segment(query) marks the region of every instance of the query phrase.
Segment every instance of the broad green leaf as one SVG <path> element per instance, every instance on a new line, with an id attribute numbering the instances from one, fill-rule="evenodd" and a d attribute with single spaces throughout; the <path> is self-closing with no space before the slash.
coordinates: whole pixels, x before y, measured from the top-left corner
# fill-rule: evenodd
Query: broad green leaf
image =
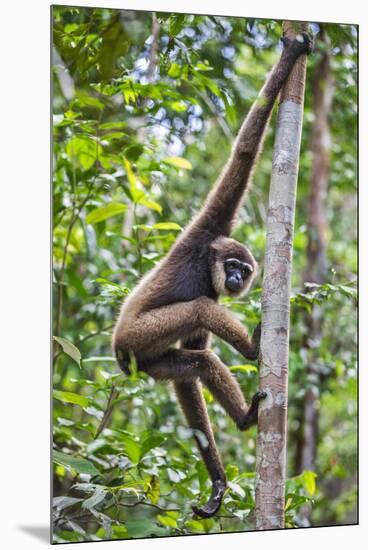
<path id="1" fill-rule="evenodd" d="M 168 157 L 164 159 L 163 158 L 163 162 L 181 169 L 189 170 L 193 169 L 191 164 L 188 160 L 181 157 Z"/>
<path id="2" fill-rule="evenodd" d="M 124 150 L 124 152 L 125 158 L 129 158 L 131 160 L 136 161 L 143 152 L 144 148 L 142 144 L 136 143 L 138 144 L 131 145 Z"/>
<path id="3" fill-rule="evenodd" d="M 140 444 L 132 439 L 132 438 L 125 436 L 123 441 L 124 445 L 125 451 L 132 463 L 136 464 L 139 462 L 141 454 L 141 448 Z"/>
<path id="4" fill-rule="evenodd" d="M 170 104 L 170 105 L 173 110 L 177 112 L 184 112 L 186 111 L 188 107 L 186 103 L 182 101 L 175 101 Z"/>
<path id="5" fill-rule="evenodd" d="M 196 66 L 196 69 L 203 71 L 212 71 L 213 69 L 213 67 L 209 65 L 205 64 L 201 62 L 198 62 Z"/>
<path id="6" fill-rule="evenodd" d="M 54 450 L 53 453 L 53 462 L 72 469 L 81 474 L 98 475 L 100 474 L 99 470 L 95 467 L 96 466 L 87 459 L 70 455 Z"/>
<path id="7" fill-rule="evenodd" d="M 140 453 L 140 458 L 144 457 L 150 450 L 161 445 L 166 439 L 162 434 L 152 434 L 145 438 L 142 443 Z"/>
<path id="8" fill-rule="evenodd" d="M 167 535 L 167 531 L 162 527 L 158 526 L 149 518 L 141 518 L 139 519 L 134 519 L 126 521 L 126 526 L 128 530 L 129 536 L 133 538 L 139 538 L 153 536 L 160 536 Z"/>
<path id="9" fill-rule="evenodd" d="M 245 365 L 237 365 L 229 367 L 229 370 L 232 372 L 238 372 L 245 373 L 258 372 L 258 370 L 256 366 L 248 364 L 243 364 Z"/>
<path id="10" fill-rule="evenodd" d="M 176 528 L 177 526 L 177 521 L 173 518 L 166 515 L 165 516 L 161 515 L 157 515 L 156 518 L 163 526 L 167 527 Z"/>
<path id="11" fill-rule="evenodd" d="M 72 392 L 68 392 L 56 390 L 53 390 L 53 394 L 54 398 L 64 402 L 76 404 L 84 408 L 88 406 L 89 402 L 89 401 L 88 397 L 78 394 Z"/>
<path id="12" fill-rule="evenodd" d="M 77 136 L 73 136 L 68 142 L 66 146 L 66 152 L 69 157 L 73 160 L 77 161 L 83 168 L 87 170 L 91 168 L 96 160 L 98 159 L 102 152 L 102 148 L 100 144 L 96 141 L 86 136 L 81 137 Z"/>
<path id="13" fill-rule="evenodd" d="M 232 464 L 228 464 L 226 467 L 226 473 L 227 477 L 229 480 L 233 480 L 239 473 L 239 471 L 238 467 Z"/>
<path id="14" fill-rule="evenodd" d="M 190 519 L 185 522 L 185 525 L 190 531 L 195 532 L 199 532 L 203 533 L 205 529 L 203 524 L 199 521 L 198 520 Z"/>
<path id="15" fill-rule="evenodd" d="M 170 17 L 169 32 L 171 36 L 175 36 L 180 33 L 185 23 L 185 15 L 171 15 Z"/>
<path id="16" fill-rule="evenodd" d="M 116 121 L 112 122 L 107 122 L 100 125 L 100 129 L 103 130 L 119 129 L 128 127 L 127 126 L 127 122 L 121 121 Z"/>
<path id="17" fill-rule="evenodd" d="M 182 230 L 181 226 L 173 222 L 159 222 L 161 223 L 157 223 L 152 226 L 152 229 L 163 230 L 169 230 L 180 231 Z"/>
<path id="18" fill-rule="evenodd" d="M 111 203 L 105 206 L 97 208 L 88 214 L 86 218 L 87 223 L 91 224 L 98 223 L 105 220 L 117 215 L 125 211 L 127 207 L 124 203 L 115 203 L 111 202 Z"/>
<path id="19" fill-rule="evenodd" d="M 172 78 L 178 78 L 181 74 L 181 68 L 178 64 L 174 63 L 173 62 L 170 66 L 168 73 L 168 77 L 169 76 Z"/>
<path id="20" fill-rule="evenodd" d="M 316 486 L 316 479 L 317 475 L 314 471 L 305 470 L 302 475 L 303 480 L 303 484 L 308 493 L 312 496 L 315 494 Z"/>
<path id="21" fill-rule="evenodd" d="M 159 213 L 163 212 L 162 211 L 162 208 L 160 204 L 159 204 L 155 201 L 151 199 L 145 197 L 143 198 L 142 198 L 137 201 L 138 203 L 143 205 L 150 209 L 158 212 Z"/>
<path id="22" fill-rule="evenodd" d="M 72 343 L 66 339 L 61 337 L 53 336 L 53 338 L 62 348 L 64 352 L 68 355 L 77 363 L 80 368 L 81 366 L 80 361 L 82 356 L 78 348 Z"/>

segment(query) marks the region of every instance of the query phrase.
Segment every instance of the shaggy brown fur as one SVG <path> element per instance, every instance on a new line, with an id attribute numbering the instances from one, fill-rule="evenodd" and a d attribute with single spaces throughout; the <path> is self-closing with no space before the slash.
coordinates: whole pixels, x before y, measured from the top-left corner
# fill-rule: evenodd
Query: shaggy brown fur
<path id="1" fill-rule="evenodd" d="M 213 484 L 212 495 L 203 508 L 193 507 L 195 513 L 203 517 L 210 517 L 218 511 L 226 485 L 225 473 L 217 450 L 205 405 L 201 393 L 201 383 L 207 387 L 241 430 L 257 422 L 258 402 L 266 394 L 256 393 L 248 407 L 238 383 L 217 356 L 207 349 L 211 332 L 230 344 L 247 359 L 256 359 L 259 351 L 260 327 L 256 329 L 251 338 L 242 324 L 217 302 L 219 294 L 236 296 L 248 289 L 256 272 L 256 262 L 247 247 L 229 238 L 230 233 L 250 177 L 273 105 L 297 58 L 309 50 L 310 42 L 306 34 L 301 39 L 286 43 L 279 61 L 241 127 L 230 158 L 218 182 L 210 193 L 201 211 L 187 227 L 169 253 L 138 285 L 123 305 L 113 335 L 113 346 L 121 368 L 127 371 L 131 354 L 135 356 L 138 367 L 158 380 L 172 380 L 188 423 L 192 429 Z M 243 267 L 242 276 L 237 272 L 241 285 L 237 290 L 228 291 L 229 277 L 224 264 L 235 258 Z M 181 349 L 172 348 L 180 340 Z"/>

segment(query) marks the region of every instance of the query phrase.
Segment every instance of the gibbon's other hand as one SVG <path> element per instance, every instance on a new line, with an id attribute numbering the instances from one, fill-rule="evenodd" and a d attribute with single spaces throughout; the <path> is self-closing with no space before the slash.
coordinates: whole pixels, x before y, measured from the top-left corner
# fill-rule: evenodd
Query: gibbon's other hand
<path id="1" fill-rule="evenodd" d="M 301 54 L 305 53 L 306 54 L 311 54 L 314 50 L 314 42 L 315 44 L 314 38 L 312 34 L 305 32 L 301 32 L 303 33 L 298 33 L 294 39 L 289 38 L 285 36 L 282 37 L 281 40 L 285 48 L 295 48 Z"/>

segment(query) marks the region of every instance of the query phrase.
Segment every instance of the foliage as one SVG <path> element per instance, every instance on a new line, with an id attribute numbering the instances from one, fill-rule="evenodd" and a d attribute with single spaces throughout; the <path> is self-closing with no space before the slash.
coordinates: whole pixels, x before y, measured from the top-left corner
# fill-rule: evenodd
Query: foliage
<path id="1" fill-rule="evenodd" d="M 54 69 L 53 215 L 54 293 L 54 542 L 112 539 L 180 534 L 236 531 L 253 529 L 254 497 L 255 427 L 243 438 L 208 392 L 204 390 L 229 481 L 220 515 L 208 520 L 194 518 L 189 504 L 210 494 L 209 479 L 169 386 L 160 385 L 134 370 L 130 376 L 118 372 L 110 347 L 111 331 L 120 303 L 140 278 L 165 254 L 199 206 L 230 152 L 230 142 L 278 54 L 279 22 L 193 15 L 156 14 L 159 25 L 157 60 L 152 58 L 152 13 L 53 6 Z M 334 524 L 348 521 L 356 506 L 356 296 L 354 282 L 356 275 L 356 150 L 352 134 L 356 135 L 356 30 L 350 26 L 328 25 L 335 78 L 341 82 L 334 99 L 332 170 L 328 204 L 330 223 L 328 259 L 332 279 L 325 285 L 301 289 L 307 242 L 304 200 L 308 191 L 311 163 L 308 144 L 313 117 L 307 88 L 295 236 L 289 406 L 289 473 L 286 514 L 287 526 L 297 526 L 299 509 L 313 501 L 313 521 L 317 524 Z M 271 161 L 273 129 L 272 123 L 246 207 L 242 211 L 235 237 L 249 244 L 258 259 L 263 258 L 265 209 Z M 317 470 L 293 477 L 294 443 L 300 435 L 300 410 L 308 387 L 319 393 L 321 420 Z M 319 348 L 318 368 L 325 374 L 322 386 L 304 376 L 310 351 L 304 345 L 306 329 L 305 312 L 316 302 L 326 318 Z M 257 365 L 244 365 L 239 354 L 215 338 L 214 347 L 249 394 L 257 389 Z M 260 276 L 247 301 L 224 301 L 252 330 L 260 318 Z M 310 72 L 317 60 L 311 59 Z"/>

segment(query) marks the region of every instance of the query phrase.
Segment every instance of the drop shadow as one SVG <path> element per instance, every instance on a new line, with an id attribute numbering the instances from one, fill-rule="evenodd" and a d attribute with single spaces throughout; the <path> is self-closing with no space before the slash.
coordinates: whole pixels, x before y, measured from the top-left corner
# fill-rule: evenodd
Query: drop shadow
<path id="1" fill-rule="evenodd" d="M 49 545 L 50 543 L 50 530 L 49 526 L 39 526 L 31 525 L 27 526 L 23 525 L 19 525 L 21 526 L 17 526 L 18 529 Z"/>

